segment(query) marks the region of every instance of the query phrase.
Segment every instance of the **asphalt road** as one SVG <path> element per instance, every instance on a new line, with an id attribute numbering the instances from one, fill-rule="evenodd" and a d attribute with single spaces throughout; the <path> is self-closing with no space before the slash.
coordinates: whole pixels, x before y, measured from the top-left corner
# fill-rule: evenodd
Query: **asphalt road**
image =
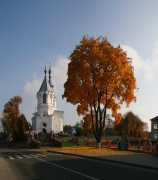
<path id="1" fill-rule="evenodd" d="M 65 155 L 45 153 L 30 151 L 24 150 L 20 150 L 2 149 L 1 147 L 0 152 L 1 157 L 4 157 L 9 164 L 14 173 L 19 180 L 27 179 L 31 180 L 35 179 L 48 180 L 46 179 L 53 180 L 86 180 L 90 179 L 95 180 L 106 180 L 104 179 L 113 180 L 139 180 L 143 179 L 143 180 L 147 179 L 156 180 L 158 179 L 158 171 L 141 168 L 113 163 L 85 158 L 78 157 Z"/>

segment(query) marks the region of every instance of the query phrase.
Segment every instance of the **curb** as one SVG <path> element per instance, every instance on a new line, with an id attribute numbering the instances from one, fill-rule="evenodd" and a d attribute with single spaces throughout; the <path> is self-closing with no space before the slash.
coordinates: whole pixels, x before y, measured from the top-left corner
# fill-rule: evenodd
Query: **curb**
<path id="1" fill-rule="evenodd" d="M 158 167 L 154 167 L 145 165 L 127 162 L 120 161 L 116 160 L 111 160 L 104 158 L 102 158 L 94 156 L 88 156 L 79 154 L 75 154 L 62 152 L 58 152 L 50 150 L 46 151 L 49 152 L 53 153 L 66 155 L 70 156 L 74 156 L 81 157 L 89 159 L 93 159 L 97 160 L 110 162 L 119 164 L 132 166 L 142 168 L 154 170 L 158 170 Z"/>

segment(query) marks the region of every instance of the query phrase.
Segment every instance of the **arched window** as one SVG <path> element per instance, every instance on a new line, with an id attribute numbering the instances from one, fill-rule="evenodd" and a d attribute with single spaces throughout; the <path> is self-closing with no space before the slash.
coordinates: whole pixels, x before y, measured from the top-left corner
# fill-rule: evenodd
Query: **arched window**
<path id="1" fill-rule="evenodd" d="M 43 126 L 46 127 L 46 123 L 43 123 Z"/>
<path id="2" fill-rule="evenodd" d="M 44 92 L 43 97 L 43 103 L 46 103 L 46 94 Z"/>
<path id="3" fill-rule="evenodd" d="M 52 95 L 50 93 L 50 101 L 52 105 Z"/>

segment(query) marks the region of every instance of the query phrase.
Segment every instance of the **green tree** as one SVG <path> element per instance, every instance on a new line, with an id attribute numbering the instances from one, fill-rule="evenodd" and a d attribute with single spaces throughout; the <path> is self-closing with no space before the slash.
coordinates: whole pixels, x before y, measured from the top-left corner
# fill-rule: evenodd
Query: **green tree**
<path id="1" fill-rule="evenodd" d="M 72 126 L 70 125 L 64 125 L 63 130 L 65 133 L 71 133 Z"/>
<path id="2" fill-rule="evenodd" d="M 75 126 L 76 130 L 76 136 L 81 136 L 83 133 L 82 122 L 77 122 Z"/>

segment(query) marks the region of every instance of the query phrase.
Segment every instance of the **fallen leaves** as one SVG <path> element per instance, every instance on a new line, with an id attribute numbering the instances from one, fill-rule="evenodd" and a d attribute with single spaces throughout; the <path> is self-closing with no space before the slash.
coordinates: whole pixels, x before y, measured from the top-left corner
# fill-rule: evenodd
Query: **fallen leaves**
<path id="1" fill-rule="evenodd" d="M 95 147 L 70 147 L 66 148 L 53 148 L 53 151 L 66 153 L 79 154 L 89 154 L 89 155 L 93 154 L 97 155 L 96 154 L 114 155 L 115 153 L 115 155 L 119 154 L 117 155 L 122 154 L 132 154 L 132 152 L 126 151 L 119 151 L 115 149 L 105 148 L 100 149 Z"/>

